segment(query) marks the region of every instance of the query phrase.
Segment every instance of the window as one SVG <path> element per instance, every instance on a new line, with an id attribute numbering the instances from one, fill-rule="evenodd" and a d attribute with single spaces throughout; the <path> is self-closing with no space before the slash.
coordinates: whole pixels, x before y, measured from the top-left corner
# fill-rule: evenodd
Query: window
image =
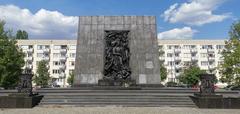
<path id="1" fill-rule="evenodd" d="M 175 62 L 176 65 L 180 65 L 180 62 Z"/>
<path id="2" fill-rule="evenodd" d="M 208 57 L 215 57 L 215 54 L 214 53 L 210 53 L 209 52 Z"/>
<path id="3" fill-rule="evenodd" d="M 76 45 L 70 45 L 69 48 L 71 50 L 76 50 Z"/>
<path id="4" fill-rule="evenodd" d="M 64 53 L 62 53 L 61 52 L 60 57 L 66 57 L 66 54 Z"/>
<path id="5" fill-rule="evenodd" d="M 61 46 L 59 45 L 54 45 L 54 49 L 56 50 L 61 49 Z"/>
<path id="6" fill-rule="evenodd" d="M 32 53 L 27 53 L 27 57 L 32 57 Z"/>
<path id="7" fill-rule="evenodd" d="M 175 70 L 176 73 L 180 73 L 180 70 Z"/>
<path id="8" fill-rule="evenodd" d="M 192 53 L 191 55 L 192 57 L 196 57 L 196 53 Z"/>
<path id="9" fill-rule="evenodd" d="M 179 57 L 179 53 L 175 53 L 175 57 Z"/>
<path id="10" fill-rule="evenodd" d="M 50 49 L 50 46 L 49 45 L 45 45 L 45 49 Z"/>
<path id="11" fill-rule="evenodd" d="M 23 49 L 28 49 L 28 45 L 21 45 L 20 48 Z"/>
<path id="12" fill-rule="evenodd" d="M 43 45 L 38 45 L 37 48 L 39 50 L 43 49 Z"/>
<path id="13" fill-rule="evenodd" d="M 60 74 L 60 70 L 57 70 L 55 69 L 51 71 L 53 72 L 51 73 L 56 74 Z"/>
<path id="14" fill-rule="evenodd" d="M 33 45 L 29 45 L 29 49 L 32 49 L 33 47 Z"/>
<path id="15" fill-rule="evenodd" d="M 208 66 L 208 61 L 201 61 L 201 66 Z"/>
<path id="16" fill-rule="evenodd" d="M 213 49 L 213 46 L 211 45 L 202 45 L 202 48 L 200 49 Z"/>
<path id="17" fill-rule="evenodd" d="M 217 45 L 216 48 L 219 49 L 223 49 L 224 47 L 224 45 Z"/>
<path id="18" fill-rule="evenodd" d="M 215 65 L 215 62 L 209 62 L 209 65 Z"/>
<path id="19" fill-rule="evenodd" d="M 174 62 L 172 61 L 168 61 L 168 66 L 173 66 L 174 64 Z"/>
<path id="20" fill-rule="evenodd" d="M 77 57 L 76 56 L 76 53 L 70 53 L 70 57 L 73 58 Z"/>
<path id="21" fill-rule="evenodd" d="M 168 49 L 172 49 L 172 46 L 170 45 L 167 46 Z"/>
<path id="22" fill-rule="evenodd" d="M 208 57 L 208 53 L 201 53 L 200 56 L 204 58 L 207 57 Z"/>
<path id="23" fill-rule="evenodd" d="M 60 65 L 62 64 L 58 61 L 53 61 L 53 65 L 56 66 Z"/>
<path id="24" fill-rule="evenodd" d="M 183 57 L 186 58 L 190 58 L 191 57 L 191 53 L 183 53 Z"/>
<path id="25" fill-rule="evenodd" d="M 49 49 L 51 47 L 48 45 L 37 45 L 37 49 L 40 50 L 45 49 Z"/>
<path id="26" fill-rule="evenodd" d="M 53 53 L 53 57 L 56 58 L 60 57 L 60 53 Z"/>
<path id="27" fill-rule="evenodd" d="M 182 48 L 178 45 L 174 45 L 174 48 L 176 49 L 180 49 Z"/>
<path id="28" fill-rule="evenodd" d="M 174 55 L 171 53 L 167 53 L 167 57 L 172 57 Z"/>
<path id="29" fill-rule="evenodd" d="M 184 61 L 183 64 L 185 66 L 189 66 L 193 63 L 189 61 L 188 61 Z"/>
<path id="30" fill-rule="evenodd" d="M 37 53 L 37 57 L 44 57 L 44 54 L 42 53 Z"/>
<path id="31" fill-rule="evenodd" d="M 69 65 L 72 66 L 76 65 L 75 64 L 75 62 L 73 61 L 69 61 Z"/>
<path id="32" fill-rule="evenodd" d="M 67 49 L 67 45 L 61 45 L 61 49 Z"/>

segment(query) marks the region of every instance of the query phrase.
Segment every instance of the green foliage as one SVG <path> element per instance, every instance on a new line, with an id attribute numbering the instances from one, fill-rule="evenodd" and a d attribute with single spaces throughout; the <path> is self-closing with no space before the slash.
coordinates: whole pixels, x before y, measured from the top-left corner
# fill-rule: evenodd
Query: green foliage
<path id="1" fill-rule="evenodd" d="M 181 75 L 178 77 L 180 82 L 183 82 L 181 83 L 186 84 L 192 86 L 197 85 L 200 80 L 200 79 L 199 75 L 203 73 L 205 73 L 205 71 L 201 70 L 199 67 L 195 66 L 191 66 L 193 65 L 189 66 L 186 70 L 185 68 L 182 74 L 181 72 Z"/>
<path id="2" fill-rule="evenodd" d="M 16 44 L 16 42 L 9 31 L 5 31 L 4 28 L 5 23 L 2 21 L 0 21 L 0 86 L 4 87 L 5 89 L 9 88 L 13 88 L 17 86 L 17 82 L 19 81 L 19 76 L 21 75 L 22 71 L 22 69 L 21 69 L 24 65 L 24 53 L 22 52 L 21 51 Z"/>
<path id="3" fill-rule="evenodd" d="M 41 60 L 43 61 L 39 61 L 37 68 L 37 72 L 36 73 L 34 79 L 33 79 L 37 86 L 45 87 L 48 86 L 49 81 L 50 79 L 50 75 L 48 71 L 47 65 L 48 63 L 47 61 Z"/>
<path id="4" fill-rule="evenodd" d="M 22 32 L 22 30 L 18 30 L 16 35 L 16 39 L 20 39 L 25 40 L 23 39 L 28 39 L 28 33 L 27 32 L 23 30 Z"/>
<path id="5" fill-rule="evenodd" d="M 162 65 L 160 65 L 160 73 L 161 81 L 164 81 L 167 77 L 167 69 Z"/>
<path id="6" fill-rule="evenodd" d="M 229 84 L 240 85 L 240 20 L 232 25 L 231 29 L 229 32 L 230 39 L 229 40 L 225 42 L 225 48 L 222 53 L 224 61 L 222 65 L 221 63 L 220 70 L 221 76 L 220 81 L 224 82 Z"/>
<path id="7" fill-rule="evenodd" d="M 73 84 L 74 78 L 74 74 L 72 73 L 70 73 L 68 79 L 67 78 L 67 83 L 72 86 Z"/>

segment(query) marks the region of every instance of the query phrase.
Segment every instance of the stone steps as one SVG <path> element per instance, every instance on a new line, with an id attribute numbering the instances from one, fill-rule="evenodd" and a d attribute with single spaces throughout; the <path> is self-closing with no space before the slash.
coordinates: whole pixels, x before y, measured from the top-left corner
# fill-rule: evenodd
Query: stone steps
<path id="1" fill-rule="evenodd" d="M 124 106 L 133 107 L 158 107 L 162 106 L 181 107 L 195 107 L 195 105 L 189 97 L 191 95 L 195 92 L 194 91 L 189 89 L 184 89 L 180 90 L 176 89 L 156 89 L 130 90 L 87 90 L 65 89 L 52 89 L 54 90 L 49 89 L 45 89 L 43 90 L 39 90 L 37 91 L 41 94 L 45 96 L 44 97 L 39 105 L 39 106 L 43 107 L 56 106 L 79 106 L 83 107 L 88 106 L 115 106 L 126 107 Z"/>

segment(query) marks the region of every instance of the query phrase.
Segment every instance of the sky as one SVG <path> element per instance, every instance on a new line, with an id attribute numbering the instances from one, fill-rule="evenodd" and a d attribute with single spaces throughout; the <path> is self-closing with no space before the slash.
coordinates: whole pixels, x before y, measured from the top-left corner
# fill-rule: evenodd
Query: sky
<path id="1" fill-rule="evenodd" d="M 152 15 L 157 17 L 157 29 L 158 33 L 157 37 L 160 39 L 228 39 L 228 32 L 232 24 L 240 19 L 240 0 L 0 0 L 0 19 L 6 21 L 6 27 L 14 32 L 19 29 L 28 31 L 29 39 L 76 39 L 77 37 L 78 16 L 115 15 L 113 16 L 124 15 Z"/>

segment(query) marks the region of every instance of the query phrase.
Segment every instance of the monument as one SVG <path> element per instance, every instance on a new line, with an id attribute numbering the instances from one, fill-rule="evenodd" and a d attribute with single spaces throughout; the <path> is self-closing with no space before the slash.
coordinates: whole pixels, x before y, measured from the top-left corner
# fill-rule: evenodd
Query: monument
<path id="1" fill-rule="evenodd" d="M 12 93 L 7 96 L 0 96 L 0 108 L 32 108 L 37 105 L 38 105 L 41 100 L 43 97 L 43 95 L 35 94 L 32 91 L 32 80 L 33 74 L 25 73 L 20 76 L 20 79 L 18 83 L 18 89 L 17 87 L 18 92 L 16 93 Z"/>
<path id="2" fill-rule="evenodd" d="M 133 85 L 150 84 L 160 84 L 160 74 L 158 49 L 157 40 L 156 24 L 156 20 L 154 16 L 80 16 L 79 19 L 76 61 L 75 69 L 74 86 L 93 85 L 104 85 L 117 86 L 125 84 Z"/>

